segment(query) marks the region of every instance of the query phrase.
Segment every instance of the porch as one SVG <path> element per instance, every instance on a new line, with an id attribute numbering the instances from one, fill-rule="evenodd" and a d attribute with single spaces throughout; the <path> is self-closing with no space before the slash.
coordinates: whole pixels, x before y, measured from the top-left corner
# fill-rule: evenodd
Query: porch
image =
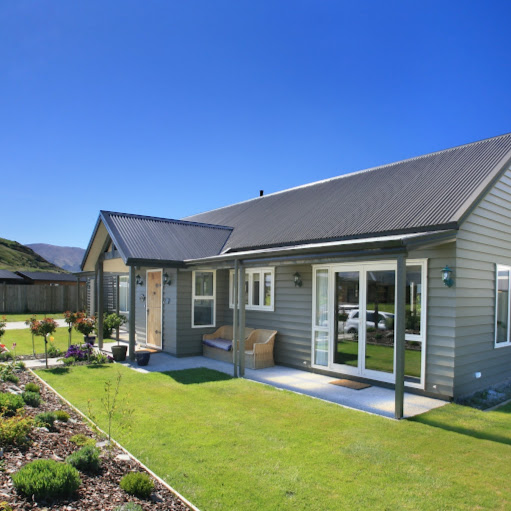
<path id="1" fill-rule="evenodd" d="M 360 390 L 356 390 L 331 384 L 336 378 L 282 366 L 275 366 L 269 368 L 256 370 L 246 369 L 244 377 L 249 380 L 330 402 L 348 408 L 389 418 L 394 418 L 395 406 L 395 390 L 376 386 L 370 386 Z M 142 373 L 172 371 L 203 367 L 219 371 L 231 375 L 233 371 L 232 364 L 215 360 L 200 356 L 178 358 L 164 352 L 152 354 L 149 365 L 144 367 L 138 367 L 136 363 L 127 361 L 124 365 Z M 404 392 L 404 417 L 408 418 L 445 405 L 445 401 Z M 114 343 L 105 343 L 104 349 L 109 351 Z"/>

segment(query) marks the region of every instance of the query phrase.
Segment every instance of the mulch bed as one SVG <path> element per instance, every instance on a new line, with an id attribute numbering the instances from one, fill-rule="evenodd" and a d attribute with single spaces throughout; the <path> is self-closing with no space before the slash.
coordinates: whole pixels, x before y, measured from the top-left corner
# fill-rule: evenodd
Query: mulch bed
<path id="1" fill-rule="evenodd" d="M 112 444 L 109 454 L 104 448 L 101 454 L 102 468 L 100 474 L 92 476 L 81 473 L 82 484 L 73 498 L 48 502 L 35 502 L 18 494 L 12 484 L 11 475 L 28 462 L 40 458 L 64 461 L 66 457 L 80 448 L 68 440 L 73 436 L 80 433 L 95 439 L 99 442 L 105 440 L 98 437 L 84 421 L 82 417 L 60 400 L 57 395 L 38 380 L 29 372 L 16 373 L 21 380 L 16 386 L 8 382 L 0 382 L 0 390 L 5 392 L 9 387 L 23 389 L 25 384 L 31 381 L 41 386 L 41 404 L 38 408 L 25 407 L 28 416 L 33 417 L 39 413 L 46 411 L 66 410 L 72 418 L 67 422 L 55 422 L 56 431 L 49 432 L 40 428 L 34 428 L 29 436 L 31 441 L 30 447 L 22 449 L 15 447 L 6 447 L 0 462 L 0 502 L 6 501 L 16 510 L 74 510 L 105 511 L 114 510 L 119 506 L 128 502 L 138 503 L 144 510 L 187 511 L 190 509 L 165 487 L 155 480 L 155 488 L 149 500 L 142 500 L 129 495 L 120 488 L 119 482 L 123 475 L 131 471 L 144 471 L 142 467 L 132 459 L 126 460 L 116 459 L 117 455 L 126 454 Z"/>

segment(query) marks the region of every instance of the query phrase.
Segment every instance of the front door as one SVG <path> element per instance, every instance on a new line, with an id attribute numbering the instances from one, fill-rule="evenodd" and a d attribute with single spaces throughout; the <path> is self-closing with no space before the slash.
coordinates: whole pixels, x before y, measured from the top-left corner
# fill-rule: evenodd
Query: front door
<path id="1" fill-rule="evenodd" d="M 162 345 L 162 270 L 148 270 L 146 280 L 147 284 L 146 295 L 147 311 L 146 342 L 148 344 L 161 349 Z"/>

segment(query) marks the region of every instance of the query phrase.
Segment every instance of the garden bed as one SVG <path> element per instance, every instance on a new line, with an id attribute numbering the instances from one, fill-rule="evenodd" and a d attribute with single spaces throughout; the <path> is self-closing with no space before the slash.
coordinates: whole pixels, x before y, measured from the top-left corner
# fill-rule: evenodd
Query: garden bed
<path id="1" fill-rule="evenodd" d="M 14 446 L 6 447 L 0 460 L 0 503 L 6 501 L 13 509 L 20 510 L 42 509 L 53 510 L 71 510 L 110 511 L 128 502 L 135 502 L 145 510 L 169 510 L 182 511 L 190 509 L 166 487 L 154 479 L 155 486 L 150 498 L 145 500 L 130 496 L 119 487 L 121 477 L 130 472 L 144 470 L 136 461 L 126 456 L 124 452 L 113 444 L 109 447 L 104 438 L 93 432 L 80 415 L 60 400 L 55 393 L 44 385 L 30 372 L 25 371 L 17 374 L 20 379 L 18 385 L 8 382 L 0 382 L 0 390 L 4 392 L 23 388 L 28 382 L 33 382 L 41 386 L 41 404 L 35 408 L 25 406 L 27 416 L 33 417 L 42 412 L 64 410 L 71 416 L 68 422 L 55 422 L 55 431 L 49 431 L 44 428 L 34 428 L 29 434 L 30 443 L 25 449 Z M 101 448 L 101 471 L 96 475 L 80 474 L 82 483 L 73 497 L 55 501 L 35 502 L 18 494 L 12 483 L 11 475 L 16 472 L 25 464 L 36 459 L 51 459 L 62 462 L 71 454 L 80 449 L 69 439 L 78 433 L 94 439 Z"/>

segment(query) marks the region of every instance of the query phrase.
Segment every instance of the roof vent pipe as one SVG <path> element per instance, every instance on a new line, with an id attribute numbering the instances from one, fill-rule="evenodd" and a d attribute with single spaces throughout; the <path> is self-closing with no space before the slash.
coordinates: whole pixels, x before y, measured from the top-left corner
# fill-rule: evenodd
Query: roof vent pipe
<path id="1" fill-rule="evenodd" d="M 259 195 L 261 198 L 264 194 L 264 190 L 260 190 L 259 193 Z"/>

